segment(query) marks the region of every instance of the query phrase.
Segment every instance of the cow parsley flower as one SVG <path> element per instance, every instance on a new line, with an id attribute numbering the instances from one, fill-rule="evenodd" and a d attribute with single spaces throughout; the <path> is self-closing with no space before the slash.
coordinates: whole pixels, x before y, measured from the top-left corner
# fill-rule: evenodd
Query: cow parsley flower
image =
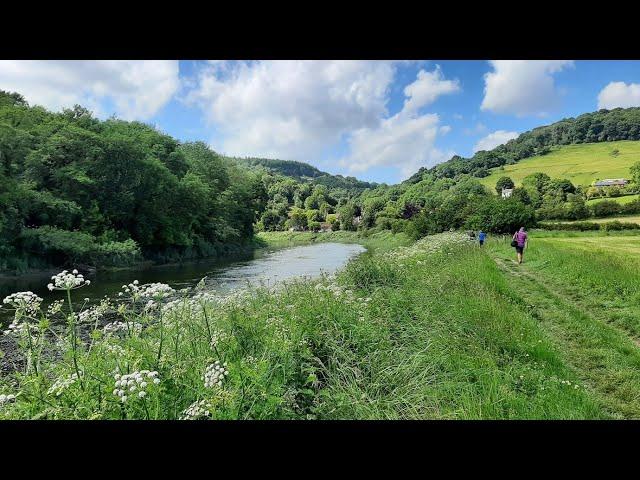
<path id="1" fill-rule="evenodd" d="M 56 380 L 52 386 L 48 389 L 47 394 L 53 394 L 57 397 L 61 395 L 65 390 L 75 383 L 78 379 L 78 374 L 74 373 L 67 377 L 62 377 Z"/>
<path id="2" fill-rule="evenodd" d="M 49 283 L 47 287 L 50 291 L 57 290 L 66 290 L 75 289 L 90 285 L 90 280 L 85 280 L 82 274 L 79 274 L 77 270 L 73 270 L 70 274 L 67 270 L 63 270 L 62 272 L 51 277 L 53 283 Z"/>
<path id="3" fill-rule="evenodd" d="M 112 393 L 116 396 L 119 397 L 122 403 L 126 403 L 129 398 L 145 398 L 149 392 L 152 386 L 160 383 L 157 371 L 142 370 L 123 375 L 117 374 L 114 375 L 115 383 L 115 388 Z"/>
<path id="4" fill-rule="evenodd" d="M 193 420 L 207 418 L 211 418 L 211 411 L 210 411 L 213 407 L 209 401 L 205 400 L 200 400 L 193 403 L 186 409 L 182 412 L 183 414 L 180 418 L 180 420 Z"/>
<path id="5" fill-rule="evenodd" d="M 208 365 L 203 376 L 204 385 L 208 388 L 221 387 L 224 379 L 229 373 L 226 367 L 227 363 L 226 362 L 221 365 L 219 361 L 217 361 L 213 364 Z"/>
<path id="6" fill-rule="evenodd" d="M 18 292 L 8 296 L 3 299 L 3 304 L 12 307 L 18 311 L 22 311 L 31 314 L 35 314 L 38 310 L 43 299 L 30 291 Z"/>
<path id="7" fill-rule="evenodd" d="M 0 394 L 0 406 L 1 406 L 7 403 L 14 402 L 16 397 L 16 395 L 12 394 Z"/>
<path id="8" fill-rule="evenodd" d="M 116 321 L 107 324 L 103 327 L 103 331 L 105 335 L 109 335 L 120 332 L 130 332 L 137 335 L 141 332 L 143 327 L 141 323 L 135 322 L 124 322 Z"/>

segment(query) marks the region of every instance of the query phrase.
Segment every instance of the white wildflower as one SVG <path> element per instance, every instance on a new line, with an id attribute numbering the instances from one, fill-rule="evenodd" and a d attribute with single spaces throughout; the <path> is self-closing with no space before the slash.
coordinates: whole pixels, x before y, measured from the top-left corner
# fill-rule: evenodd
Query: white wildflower
<path id="1" fill-rule="evenodd" d="M 66 269 L 60 273 L 51 277 L 53 283 L 48 285 L 49 290 L 67 290 L 80 288 L 86 285 L 90 285 L 90 280 L 85 280 L 82 274 L 78 274 L 76 269 L 72 273 L 68 273 Z"/>
<path id="2" fill-rule="evenodd" d="M 206 418 L 211 418 L 211 409 L 213 408 L 210 402 L 206 400 L 200 400 L 191 404 L 188 408 L 183 411 L 183 415 L 179 418 L 182 420 L 192 420 Z"/>
<path id="3" fill-rule="evenodd" d="M 226 361 L 222 366 L 218 360 L 214 364 L 210 364 L 206 369 L 203 378 L 204 383 L 206 388 L 213 388 L 216 386 L 221 387 L 225 376 L 227 376 L 229 373 L 226 367 L 227 366 Z"/>

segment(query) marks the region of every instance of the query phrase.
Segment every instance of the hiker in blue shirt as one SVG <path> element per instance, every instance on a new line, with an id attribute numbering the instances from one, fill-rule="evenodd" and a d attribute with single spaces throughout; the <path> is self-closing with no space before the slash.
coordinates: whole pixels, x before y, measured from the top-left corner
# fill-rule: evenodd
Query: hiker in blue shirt
<path id="1" fill-rule="evenodd" d="M 478 236 L 478 238 L 480 246 L 482 246 L 484 243 L 486 237 L 486 233 L 484 231 L 480 230 Z"/>

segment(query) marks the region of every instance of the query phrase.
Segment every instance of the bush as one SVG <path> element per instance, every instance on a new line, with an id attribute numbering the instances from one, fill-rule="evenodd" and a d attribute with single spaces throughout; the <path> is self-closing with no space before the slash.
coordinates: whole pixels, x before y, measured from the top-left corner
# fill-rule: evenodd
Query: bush
<path id="1" fill-rule="evenodd" d="M 621 213 L 621 206 L 619 203 L 614 201 L 605 200 L 591 206 L 591 210 L 594 217 L 604 217 L 617 215 Z"/>
<path id="2" fill-rule="evenodd" d="M 593 222 L 576 222 L 572 223 L 549 223 L 539 224 L 540 228 L 547 230 L 579 231 L 587 231 L 600 230 L 600 224 Z"/>
<path id="3" fill-rule="evenodd" d="M 640 229 L 640 225 L 633 223 L 629 222 L 611 221 L 613 222 L 608 222 L 601 224 L 601 229 L 605 231 L 628 230 Z"/>
<path id="4" fill-rule="evenodd" d="M 640 199 L 637 199 L 630 202 L 628 204 L 622 205 L 621 212 L 621 213 L 626 214 L 636 214 L 640 213 Z"/>
<path id="5" fill-rule="evenodd" d="M 141 259 L 141 252 L 136 242 L 130 239 L 123 241 L 112 241 L 101 243 L 93 236 L 87 233 L 76 231 L 68 231 L 46 226 L 35 229 L 25 229 L 20 238 L 23 249 L 29 253 L 41 256 L 54 265 L 59 265 L 79 263 L 86 263 L 94 265 L 122 266 L 132 264 Z"/>

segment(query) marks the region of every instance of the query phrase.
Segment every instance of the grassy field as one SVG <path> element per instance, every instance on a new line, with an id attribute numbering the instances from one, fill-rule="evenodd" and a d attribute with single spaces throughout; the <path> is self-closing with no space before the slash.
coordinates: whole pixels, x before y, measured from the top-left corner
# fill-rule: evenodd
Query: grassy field
<path id="1" fill-rule="evenodd" d="M 628 215 L 624 216 L 619 216 L 600 218 L 589 218 L 581 220 L 562 220 L 544 221 L 540 223 L 574 223 L 579 222 L 602 223 L 606 223 L 614 221 L 633 223 L 636 223 L 640 225 L 640 215 Z"/>
<path id="2" fill-rule="evenodd" d="M 72 301 L 55 313 L 25 310 L 17 323 L 32 327 L 14 330 L 27 360 L 14 375 L 0 379 L 0 394 L 11 397 L 0 404 L 0 418 L 45 418 L 376 419 L 563 419 L 640 418 L 640 273 L 639 236 L 628 233 L 533 232 L 523 265 L 517 266 L 507 239 L 492 239 L 482 249 L 455 232 L 431 236 L 407 246 L 407 238 L 386 233 L 369 236 L 371 251 L 354 260 L 340 274 L 313 282 L 294 282 L 274 292 L 257 288 L 222 299 L 202 292 L 195 297 L 173 292 L 171 304 L 142 306 L 163 289 L 140 286 L 115 301 L 122 328 L 103 328 L 98 321 L 100 312 L 80 313 L 82 292 L 70 292 Z M 280 246 L 287 241 L 337 240 L 337 234 L 314 238 L 311 234 L 263 235 Z M 54 342 L 42 334 L 59 315 L 66 320 L 67 333 Z M 72 335 L 72 327 L 83 319 L 96 322 L 92 335 Z M 41 356 L 42 349 L 57 355 Z M 123 390 L 122 374 L 128 377 Z"/>
<path id="3" fill-rule="evenodd" d="M 491 253 L 509 281 L 514 298 L 519 302 L 528 305 L 530 313 L 536 318 L 540 328 L 559 351 L 562 359 L 585 385 L 590 397 L 599 403 L 607 414 L 615 418 L 636 418 L 640 417 L 640 297 L 640 238 L 639 234 L 611 235 L 593 234 L 568 236 L 563 233 L 533 239 L 525 254 L 525 263 L 519 266 L 513 261 L 514 255 L 506 240 L 494 241 L 490 246 Z"/>
<path id="4" fill-rule="evenodd" d="M 480 180 L 484 184 L 493 189 L 498 179 L 503 176 L 510 176 L 516 184 L 520 184 L 523 178 L 531 173 L 542 172 L 553 178 L 567 178 L 577 185 L 590 185 L 595 179 L 628 177 L 630 165 L 640 160 L 640 141 L 618 141 L 589 144 L 568 145 L 556 148 L 547 155 L 531 157 L 520 161 L 513 165 L 507 165 L 502 169 L 491 169 L 491 175 Z M 615 157 L 610 154 L 614 149 L 618 149 L 620 153 Z"/>
<path id="5" fill-rule="evenodd" d="M 627 195 L 619 197 L 603 198 L 597 198 L 586 201 L 587 205 L 591 205 L 599 203 L 606 200 L 613 201 L 624 205 L 629 203 L 640 198 L 640 194 L 633 195 Z"/>
<path id="6" fill-rule="evenodd" d="M 383 251 L 389 250 L 397 247 L 409 245 L 411 242 L 410 238 L 403 233 L 394 234 L 387 230 L 375 233 L 343 231 L 341 230 L 334 232 L 259 232 L 256 236 L 257 242 L 265 246 L 277 248 L 288 247 L 323 242 L 360 243 L 370 250 Z"/>

